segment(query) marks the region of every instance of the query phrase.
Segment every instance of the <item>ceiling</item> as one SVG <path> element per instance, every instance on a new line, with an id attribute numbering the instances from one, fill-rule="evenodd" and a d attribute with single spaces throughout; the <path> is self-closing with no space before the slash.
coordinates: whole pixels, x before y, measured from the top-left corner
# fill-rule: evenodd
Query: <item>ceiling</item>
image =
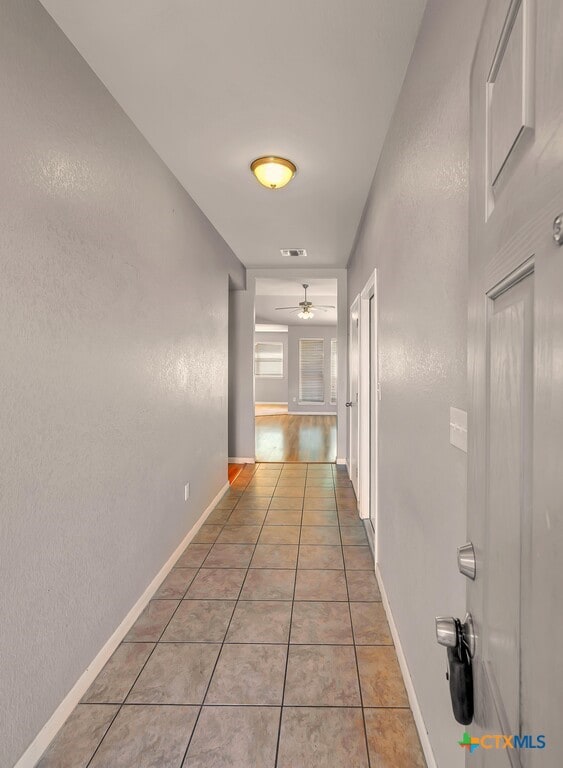
<path id="1" fill-rule="evenodd" d="M 256 280 L 255 311 L 256 324 L 314 325 L 333 326 L 337 324 L 337 279 L 302 279 L 296 280 L 260 278 Z M 304 299 L 304 290 L 301 283 L 306 283 L 310 286 L 307 291 L 308 299 L 318 305 L 331 305 L 336 308 L 324 312 L 319 310 L 314 312 L 314 318 L 307 320 L 299 319 L 296 313 L 289 310 L 275 310 L 276 307 L 291 307 L 296 306 Z"/>
<path id="2" fill-rule="evenodd" d="M 246 266 L 310 266 L 343 267 L 347 262 L 366 197 L 416 37 L 426 0 L 140 0 L 42 0 L 43 4 L 137 126 Z M 259 186 L 249 171 L 249 163 L 258 156 L 274 153 L 290 158 L 299 166 L 295 179 L 284 189 L 272 191 Z M 282 257 L 279 248 L 307 248 L 307 260 Z"/>

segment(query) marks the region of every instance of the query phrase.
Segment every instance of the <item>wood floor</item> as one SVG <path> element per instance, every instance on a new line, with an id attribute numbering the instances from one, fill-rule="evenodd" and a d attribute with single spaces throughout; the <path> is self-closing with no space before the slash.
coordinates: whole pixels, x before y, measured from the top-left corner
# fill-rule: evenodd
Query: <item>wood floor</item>
<path id="1" fill-rule="evenodd" d="M 255 403 L 255 416 L 270 415 L 279 415 L 288 413 L 288 403 Z"/>
<path id="2" fill-rule="evenodd" d="M 256 426 L 256 462 L 336 462 L 337 437 L 336 415 L 289 415 L 258 415 L 255 420 Z"/>
<path id="3" fill-rule="evenodd" d="M 246 464 L 234 463 L 228 463 L 228 481 L 231 486 L 244 468 Z"/>

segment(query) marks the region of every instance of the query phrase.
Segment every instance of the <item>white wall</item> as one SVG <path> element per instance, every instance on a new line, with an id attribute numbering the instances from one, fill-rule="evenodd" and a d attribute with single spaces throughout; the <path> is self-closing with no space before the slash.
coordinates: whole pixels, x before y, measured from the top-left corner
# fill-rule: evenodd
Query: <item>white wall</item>
<path id="1" fill-rule="evenodd" d="M 246 290 L 233 290 L 229 295 L 230 302 L 229 311 L 229 359 L 232 363 L 229 367 L 229 424 L 228 455 L 232 458 L 241 458 L 254 461 L 255 453 L 255 413 L 254 390 L 254 348 L 253 344 L 255 324 L 254 301 L 255 281 L 249 278 L 247 273 Z"/>
<path id="2" fill-rule="evenodd" d="M 289 411 L 293 413 L 305 412 L 310 413 L 330 413 L 335 414 L 338 406 L 330 403 L 330 372 L 331 366 L 330 361 L 331 339 L 337 338 L 337 327 L 323 326 L 313 326 L 304 321 L 302 325 L 289 326 L 288 332 L 289 352 Z M 325 400 L 324 405 L 316 405 L 311 403 L 299 404 L 299 342 L 300 338 L 313 338 L 324 339 L 324 372 Z M 344 384 L 344 389 L 339 390 L 345 393 L 347 385 Z"/>
<path id="3" fill-rule="evenodd" d="M 283 378 L 263 377 L 254 377 L 255 395 L 255 402 L 260 403 L 288 403 L 288 332 L 271 332 L 261 331 L 255 333 L 255 342 L 275 342 L 283 344 Z"/>
<path id="4" fill-rule="evenodd" d="M 0 429 L 0 574 L 2 582 L 0 692 L 0 766 L 12 766 L 226 481 L 228 273 L 240 288 L 245 273 L 240 263 L 36 0 L 5 0 L 0 5 Z M 184 503 L 184 482 L 191 481 L 191 501 Z"/>
<path id="5" fill-rule="evenodd" d="M 349 267 L 349 303 L 362 288 L 374 266 L 378 268 L 380 371 L 381 378 L 379 495 L 380 501 L 380 567 L 438 765 L 451 768 L 464 766 L 464 756 L 457 744 L 461 729 L 452 716 L 445 673 L 446 653 L 435 641 L 434 618 L 437 614 L 463 615 L 465 604 L 465 581 L 456 568 L 456 547 L 464 542 L 466 527 L 466 455 L 449 444 L 449 406 L 466 407 L 466 388 L 469 76 L 471 62 L 484 7 L 484 0 L 429 0 L 413 55 L 373 183 Z"/>

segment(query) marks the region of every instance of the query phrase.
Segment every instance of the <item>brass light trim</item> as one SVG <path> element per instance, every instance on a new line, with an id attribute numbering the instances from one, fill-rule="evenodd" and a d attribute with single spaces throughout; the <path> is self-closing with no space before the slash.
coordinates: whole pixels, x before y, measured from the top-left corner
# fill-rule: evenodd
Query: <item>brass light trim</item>
<path id="1" fill-rule="evenodd" d="M 255 159 L 250 165 L 250 169 L 260 184 L 270 189 L 278 189 L 287 185 L 293 178 L 297 171 L 296 165 L 288 159 L 277 156 L 265 156 Z M 284 167 L 290 171 L 290 175 L 286 175 L 286 178 L 277 183 L 271 183 L 266 178 L 259 176 L 259 169 L 270 164 Z"/>

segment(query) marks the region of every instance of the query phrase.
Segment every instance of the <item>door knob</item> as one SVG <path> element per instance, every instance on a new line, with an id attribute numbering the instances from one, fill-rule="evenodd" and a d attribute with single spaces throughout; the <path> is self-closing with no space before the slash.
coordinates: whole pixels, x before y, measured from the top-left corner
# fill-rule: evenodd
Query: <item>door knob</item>
<path id="1" fill-rule="evenodd" d="M 453 617 L 436 617 L 436 634 L 437 642 L 442 645 L 450 648 L 454 648 L 458 645 L 459 641 L 458 629 L 457 624 L 458 620 Z M 475 653 L 475 634 L 472 616 L 468 612 L 463 622 L 459 622 L 461 629 L 462 638 L 472 659 Z"/>
<path id="2" fill-rule="evenodd" d="M 458 636 L 456 622 L 453 617 L 436 617 L 436 637 L 438 643 L 446 647 L 456 647 L 458 640 Z"/>
<path id="3" fill-rule="evenodd" d="M 350 402 L 346 402 L 345 404 L 347 408 L 352 407 L 353 404 L 352 401 L 348 401 Z"/>

